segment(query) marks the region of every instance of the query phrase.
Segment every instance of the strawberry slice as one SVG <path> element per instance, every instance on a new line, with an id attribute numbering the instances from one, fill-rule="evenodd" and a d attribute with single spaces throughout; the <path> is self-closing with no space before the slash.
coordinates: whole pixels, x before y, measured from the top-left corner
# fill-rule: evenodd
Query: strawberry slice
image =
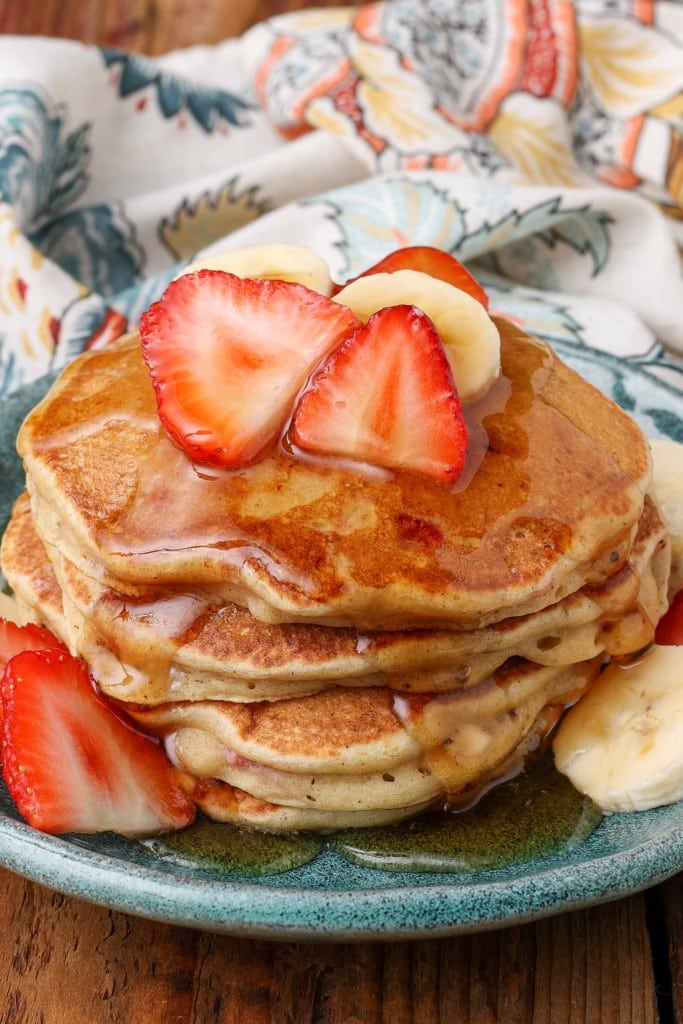
<path id="1" fill-rule="evenodd" d="M 31 623 L 21 626 L 10 620 L 0 619 L 0 678 L 9 660 L 17 654 L 26 650 L 39 650 L 57 648 L 66 652 L 67 648 L 48 628 Z M 0 700 L 0 725 L 2 721 L 2 704 Z"/>
<path id="2" fill-rule="evenodd" d="M 382 308 L 332 354 L 327 363 L 312 379 L 295 409 L 290 438 L 299 448 L 314 452 L 345 456 L 384 467 L 408 469 L 444 481 L 454 481 L 464 466 L 467 438 L 462 409 L 442 343 L 432 322 L 419 308 L 403 305 Z"/>
<path id="3" fill-rule="evenodd" d="M 20 813 L 34 827 L 48 833 L 113 831 L 125 834 L 142 834 L 184 827 L 192 822 L 196 811 L 183 785 L 183 775 L 171 765 L 156 741 L 142 733 L 97 692 L 85 663 L 59 650 L 20 652 L 7 663 L 2 682 L 4 717 L 2 726 L 3 776 Z"/>
<path id="4" fill-rule="evenodd" d="M 489 300 L 487 294 L 474 277 L 460 261 L 445 251 L 429 246 L 408 246 L 395 251 L 359 275 L 363 277 L 379 273 L 390 273 L 408 269 L 426 273 L 433 277 L 444 281 L 466 292 L 482 304 L 488 312 Z"/>
<path id="5" fill-rule="evenodd" d="M 27 650 L 40 650 L 56 648 L 66 652 L 68 648 L 48 628 L 32 623 L 21 626 L 10 620 L 0 618 L 0 673 L 3 671 L 8 661 L 17 654 Z"/>
<path id="6" fill-rule="evenodd" d="M 235 467 L 249 463 L 282 432 L 296 396 L 317 363 L 360 325 L 352 311 L 298 284 L 276 280 L 244 279 L 223 271 L 203 270 L 179 277 L 141 319 L 142 350 L 152 376 L 160 418 L 169 434 L 193 460 Z"/>
<path id="7" fill-rule="evenodd" d="M 655 644 L 669 646 L 678 646 L 683 645 L 683 589 L 675 595 L 668 610 L 659 622 L 655 634 Z"/>

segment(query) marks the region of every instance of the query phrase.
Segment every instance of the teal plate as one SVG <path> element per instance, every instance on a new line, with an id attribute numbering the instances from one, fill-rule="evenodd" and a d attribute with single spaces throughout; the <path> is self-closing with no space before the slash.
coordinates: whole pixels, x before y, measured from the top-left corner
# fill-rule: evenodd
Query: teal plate
<path id="1" fill-rule="evenodd" d="M 39 834 L 18 820 L 5 792 L 0 817 L 0 862 L 15 872 L 54 889 L 114 909 L 173 924 L 257 938 L 326 940 L 413 939 L 466 933 L 520 923 L 624 896 L 666 879 L 683 867 L 683 803 L 649 812 L 610 816 L 582 845 L 548 858 L 470 874 L 395 873 L 359 867 L 326 850 L 310 863 L 278 875 L 239 881 L 183 861 L 157 857 L 148 846 L 113 835 L 56 837 Z"/>
<path id="2" fill-rule="evenodd" d="M 214 931 L 262 938 L 336 940 L 425 938 L 477 931 L 515 924 L 625 896 L 666 879 L 683 868 L 683 802 L 648 812 L 608 816 L 584 842 L 552 855 L 495 869 L 443 874 L 392 872 L 361 867 L 326 847 L 310 862 L 273 876 L 241 879 L 158 850 L 156 846 L 111 835 L 54 837 L 37 833 L 20 820 L 6 790 L 0 785 L 0 865 L 54 889 L 108 907 L 160 921 Z M 683 442 L 683 394 L 646 365 L 626 362 L 588 350 L 568 347 L 561 354 L 582 373 L 624 405 L 650 436 L 669 436 Z M 12 500 L 24 486 L 21 470 L 13 451 L 17 428 L 24 414 L 44 392 L 45 381 L 18 391 L 0 405 L 0 524 L 4 523 Z"/>

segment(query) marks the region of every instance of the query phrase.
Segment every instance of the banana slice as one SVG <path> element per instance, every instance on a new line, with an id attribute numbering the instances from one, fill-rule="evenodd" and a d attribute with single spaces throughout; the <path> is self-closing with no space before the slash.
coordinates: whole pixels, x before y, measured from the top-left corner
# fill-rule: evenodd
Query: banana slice
<path id="1" fill-rule="evenodd" d="M 245 247 L 224 252 L 194 262 L 182 270 L 178 277 L 204 269 L 225 271 L 242 278 L 256 278 L 282 280 L 301 284 L 313 291 L 328 297 L 332 294 L 333 286 L 328 267 L 324 260 L 311 249 L 304 246 L 274 243 Z"/>
<path id="2" fill-rule="evenodd" d="M 605 811 L 647 810 L 683 799 L 683 646 L 654 646 L 638 661 L 629 665 L 611 663 L 588 692 L 564 717 L 553 744 L 556 768 L 568 777 L 577 790 L 586 794 Z"/>
<path id="3" fill-rule="evenodd" d="M 500 375 L 500 340 L 497 328 L 480 302 L 473 298 L 466 292 L 420 271 L 402 270 L 391 273 L 380 273 L 358 278 L 337 293 L 333 300 L 349 307 L 364 323 L 378 310 L 387 306 L 405 304 L 418 306 L 432 320 L 443 342 L 460 398 L 463 403 L 472 402 L 483 394 Z"/>
<path id="4" fill-rule="evenodd" d="M 650 442 L 653 459 L 653 474 L 650 490 L 658 506 L 670 536 L 672 553 L 672 561 L 669 585 L 670 598 L 683 587 L 683 444 L 670 440 L 654 440 Z"/>

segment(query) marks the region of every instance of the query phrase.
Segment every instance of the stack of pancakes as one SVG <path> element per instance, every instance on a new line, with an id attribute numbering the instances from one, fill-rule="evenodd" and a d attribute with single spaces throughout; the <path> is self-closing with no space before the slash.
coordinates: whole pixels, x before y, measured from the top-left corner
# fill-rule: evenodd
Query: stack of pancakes
<path id="1" fill-rule="evenodd" d="M 379 470 L 324 458 L 303 458 L 284 443 L 253 465 L 237 470 L 195 465 L 170 441 L 158 419 L 154 395 L 137 336 L 76 359 L 25 422 L 17 443 L 26 468 L 28 495 L 18 500 L 2 546 L 2 567 L 19 601 L 89 663 L 102 690 L 163 741 L 171 758 L 197 780 L 196 801 L 211 818 L 275 829 L 325 829 L 391 823 L 433 806 L 464 806 L 495 782 L 517 771 L 541 748 L 565 709 L 587 688 L 609 656 L 625 656 L 647 645 L 665 607 L 670 555 L 665 528 L 648 494 L 650 455 L 641 431 L 623 412 L 564 365 L 548 348 L 501 320 L 502 375 L 485 396 L 466 410 L 470 440 L 465 471 L 453 487 L 406 472 Z"/>

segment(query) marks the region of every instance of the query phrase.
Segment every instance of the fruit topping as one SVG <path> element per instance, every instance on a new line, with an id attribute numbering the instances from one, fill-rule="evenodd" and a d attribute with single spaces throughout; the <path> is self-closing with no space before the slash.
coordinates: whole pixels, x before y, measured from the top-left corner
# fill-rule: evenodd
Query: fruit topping
<path id="1" fill-rule="evenodd" d="M 204 269 L 222 270 L 243 278 L 277 279 L 301 284 L 314 291 L 326 296 L 332 293 L 333 285 L 327 264 L 317 253 L 305 246 L 272 243 L 244 247 L 208 256 L 187 266 L 178 277 Z"/>
<path id="2" fill-rule="evenodd" d="M 419 271 L 450 284 L 468 293 L 488 311 L 489 301 L 486 292 L 462 263 L 450 254 L 432 246 L 409 246 L 394 251 L 364 272 L 360 277 L 381 273 L 393 273 L 400 270 L 412 270 Z"/>
<path id="3" fill-rule="evenodd" d="M 56 648 L 66 652 L 68 648 L 48 628 L 32 623 L 21 625 L 6 619 L 0 619 L 0 673 L 3 671 L 9 660 L 17 654 L 27 650 L 40 650 Z"/>
<path id="4" fill-rule="evenodd" d="M 97 692 L 85 663 L 58 649 L 18 653 L 7 664 L 0 689 L 4 714 L 2 728 L 3 776 L 18 809 L 31 826 L 49 833 L 111 831 L 127 834 L 141 834 L 184 827 L 192 822 L 196 812 L 184 785 L 184 776 L 172 765 L 154 739 L 144 735 Z"/>
<path id="5" fill-rule="evenodd" d="M 432 320 L 443 344 L 462 403 L 469 403 L 477 399 L 493 384 L 500 374 L 500 339 L 497 328 L 482 304 L 465 291 L 421 271 L 406 269 L 388 273 L 375 273 L 358 278 L 335 295 L 334 300 L 348 307 L 365 323 L 378 309 L 399 304 L 410 304 L 418 307 Z"/>
<path id="6" fill-rule="evenodd" d="M 556 768 L 567 776 L 576 788 L 587 795 L 606 811 L 645 810 L 683 799 L 683 648 L 656 644 L 643 656 L 630 664 L 610 663 L 588 691 L 563 719 L 554 742 Z"/>
<path id="7" fill-rule="evenodd" d="M 346 308 L 298 284 L 272 280 L 249 280 L 219 270 L 203 270 L 173 280 L 162 297 L 141 319 L 142 351 L 151 373 L 160 418 L 171 437 L 194 460 L 235 467 L 249 463 L 281 433 L 290 415 L 294 399 L 314 366 L 360 325 L 356 317 Z"/>
<path id="8" fill-rule="evenodd" d="M 403 304 L 379 310 L 333 353 L 325 365 L 315 374 L 296 407 L 290 434 L 291 441 L 304 450 L 358 459 L 382 467 L 412 470 L 445 481 L 454 481 L 464 466 L 467 438 L 461 405 L 441 342 L 431 321 L 421 310 Z"/>
<path id="9" fill-rule="evenodd" d="M 25 650 L 39 650 L 55 648 L 66 652 L 68 648 L 48 629 L 33 623 L 20 625 L 8 619 L 0 619 L 0 679 L 7 664 L 11 658 Z M 0 724 L 2 721 L 2 702 L 0 698 Z"/>

